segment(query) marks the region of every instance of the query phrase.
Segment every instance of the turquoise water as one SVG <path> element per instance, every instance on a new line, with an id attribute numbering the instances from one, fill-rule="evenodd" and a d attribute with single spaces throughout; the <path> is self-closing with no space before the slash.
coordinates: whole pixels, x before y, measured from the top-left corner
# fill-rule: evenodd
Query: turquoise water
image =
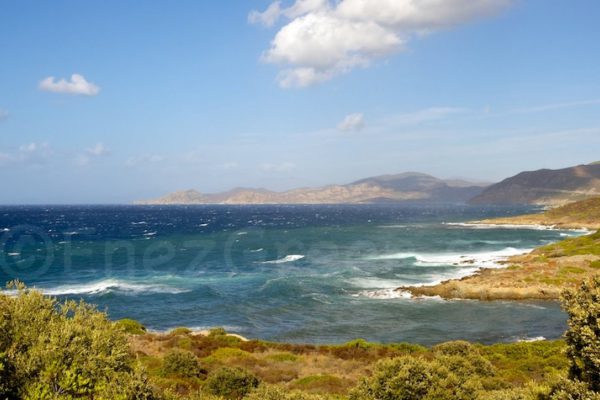
<path id="1" fill-rule="evenodd" d="M 478 266 L 497 267 L 501 258 L 579 233 L 548 230 L 464 226 L 461 222 L 496 216 L 512 215 L 527 210 L 515 208 L 450 206 L 365 205 L 361 206 L 198 206 L 164 207 L 123 206 L 72 206 L 0 207 L 0 281 L 18 279 L 60 298 L 81 298 L 96 304 L 113 318 L 134 317 L 153 330 L 166 330 L 180 325 L 195 328 L 223 326 L 242 335 L 270 340 L 317 343 L 339 343 L 359 337 L 380 342 L 408 341 L 429 344 L 455 339 L 465 339 L 487 343 L 540 337 L 557 338 L 566 329 L 565 316 L 555 302 L 501 302 L 445 301 L 438 299 L 413 299 L 392 289 L 399 286 L 428 284 L 473 273 Z"/>

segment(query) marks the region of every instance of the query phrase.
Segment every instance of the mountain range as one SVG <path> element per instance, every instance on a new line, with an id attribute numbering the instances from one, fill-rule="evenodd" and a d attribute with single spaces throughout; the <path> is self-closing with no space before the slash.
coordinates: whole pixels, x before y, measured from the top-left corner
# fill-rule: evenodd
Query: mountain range
<path id="1" fill-rule="evenodd" d="M 237 188 L 221 193 L 206 194 L 192 189 L 171 193 L 157 199 L 139 201 L 135 204 L 157 205 L 178 204 L 348 204 L 410 202 L 435 203 L 506 204 L 523 204 L 556 206 L 600 195 L 600 162 L 555 170 L 547 169 L 523 172 L 495 184 L 480 183 L 461 180 L 445 180 L 426 174 L 415 172 L 369 177 L 348 184 L 296 189 L 280 192 L 259 188 Z"/>
<path id="2" fill-rule="evenodd" d="M 288 204 L 335 204 L 348 203 L 352 204 L 401 202 L 405 201 L 432 202 L 454 202 L 463 203 L 482 192 L 487 184 L 477 183 L 459 180 L 444 180 L 425 174 L 413 172 L 399 174 L 378 176 L 363 179 L 344 185 L 333 185 L 311 188 L 302 188 L 279 192 L 271 191 L 266 189 L 244 188 L 237 188 L 224 192 L 212 194 L 206 194 L 193 190 L 178 191 L 154 200 L 139 201 L 135 204 Z"/>

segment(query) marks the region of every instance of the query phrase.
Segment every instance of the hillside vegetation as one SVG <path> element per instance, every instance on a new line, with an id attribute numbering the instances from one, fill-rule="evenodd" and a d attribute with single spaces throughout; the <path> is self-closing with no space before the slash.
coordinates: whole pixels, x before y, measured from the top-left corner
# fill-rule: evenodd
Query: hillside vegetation
<path id="1" fill-rule="evenodd" d="M 277 400 L 428 400 L 461 399 L 465 400 L 502 399 L 544 400 L 599 399 L 600 307 L 597 302 L 600 292 L 600 279 L 592 279 L 564 295 L 564 305 L 569 315 L 569 327 L 565 341 L 545 341 L 484 346 L 461 341 L 448 342 L 428 348 L 404 343 L 385 345 L 356 340 L 343 345 L 321 346 L 274 343 L 243 339 L 216 328 L 202 335 L 181 327 L 166 334 L 149 334 L 141 324 L 131 320 L 110 322 L 103 313 L 84 303 L 61 302 L 19 285 L 11 295 L 0 294 L 0 399 L 165 399 L 216 400 L 220 399 Z"/>
<path id="2" fill-rule="evenodd" d="M 504 218 L 490 219 L 478 222 L 484 223 L 504 225 L 509 225 L 513 224 L 520 225 L 542 225 L 553 226 L 558 228 L 573 229 L 583 228 L 594 229 L 600 229 L 600 196 L 567 204 L 556 208 L 551 209 L 539 214 L 533 214 Z"/>
<path id="3" fill-rule="evenodd" d="M 482 269 L 477 274 L 460 279 L 446 281 L 434 286 L 428 286 L 398 289 L 408 291 L 417 296 L 440 296 L 448 299 L 455 298 L 489 300 L 558 299 L 564 289 L 577 287 L 584 279 L 600 274 L 600 230 L 592 234 L 565 240 L 537 248 L 529 254 L 511 257 L 507 262 L 508 267 L 501 269 Z"/>

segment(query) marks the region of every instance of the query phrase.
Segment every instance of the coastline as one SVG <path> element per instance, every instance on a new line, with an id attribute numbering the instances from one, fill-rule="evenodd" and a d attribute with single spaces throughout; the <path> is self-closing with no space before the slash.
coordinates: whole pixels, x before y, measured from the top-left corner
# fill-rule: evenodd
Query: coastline
<path id="1" fill-rule="evenodd" d="M 598 274 L 600 270 L 600 231 L 583 236 L 568 239 L 538 248 L 526 254 L 509 257 L 506 261 L 500 262 L 506 267 L 496 268 L 481 268 L 474 274 L 458 279 L 450 279 L 434 285 L 414 287 L 405 287 L 396 288 L 396 292 L 407 293 L 414 297 L 425 297 L 438 296 L 444 299 L 497 300 L 558 300 L 563 290 L 576 287 L 584 278 Z"/>

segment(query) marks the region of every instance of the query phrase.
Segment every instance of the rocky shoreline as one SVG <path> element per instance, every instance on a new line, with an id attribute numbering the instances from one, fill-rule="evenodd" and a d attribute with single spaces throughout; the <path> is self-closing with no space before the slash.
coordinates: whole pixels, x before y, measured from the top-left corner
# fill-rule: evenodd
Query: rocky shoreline
<path id="1" fill-rule="evenodd" d="M 458 279 L 454 279 L 442 282 L 436 285 L 415 287 L 401 287 L 395 290 L 401 292 L 408 293 L 414 297 L 437 296 L 446 299 L 497 300 L 557 300 L 564 289 L 576 287 L 583 279 L 600 273 L 600 231 L 589 235 L 569 239 L 556 243 L 538 248 L 527 254 L 510 257 L 504 263 L 506 268 L 483 268 L 473 275 Z"/>

